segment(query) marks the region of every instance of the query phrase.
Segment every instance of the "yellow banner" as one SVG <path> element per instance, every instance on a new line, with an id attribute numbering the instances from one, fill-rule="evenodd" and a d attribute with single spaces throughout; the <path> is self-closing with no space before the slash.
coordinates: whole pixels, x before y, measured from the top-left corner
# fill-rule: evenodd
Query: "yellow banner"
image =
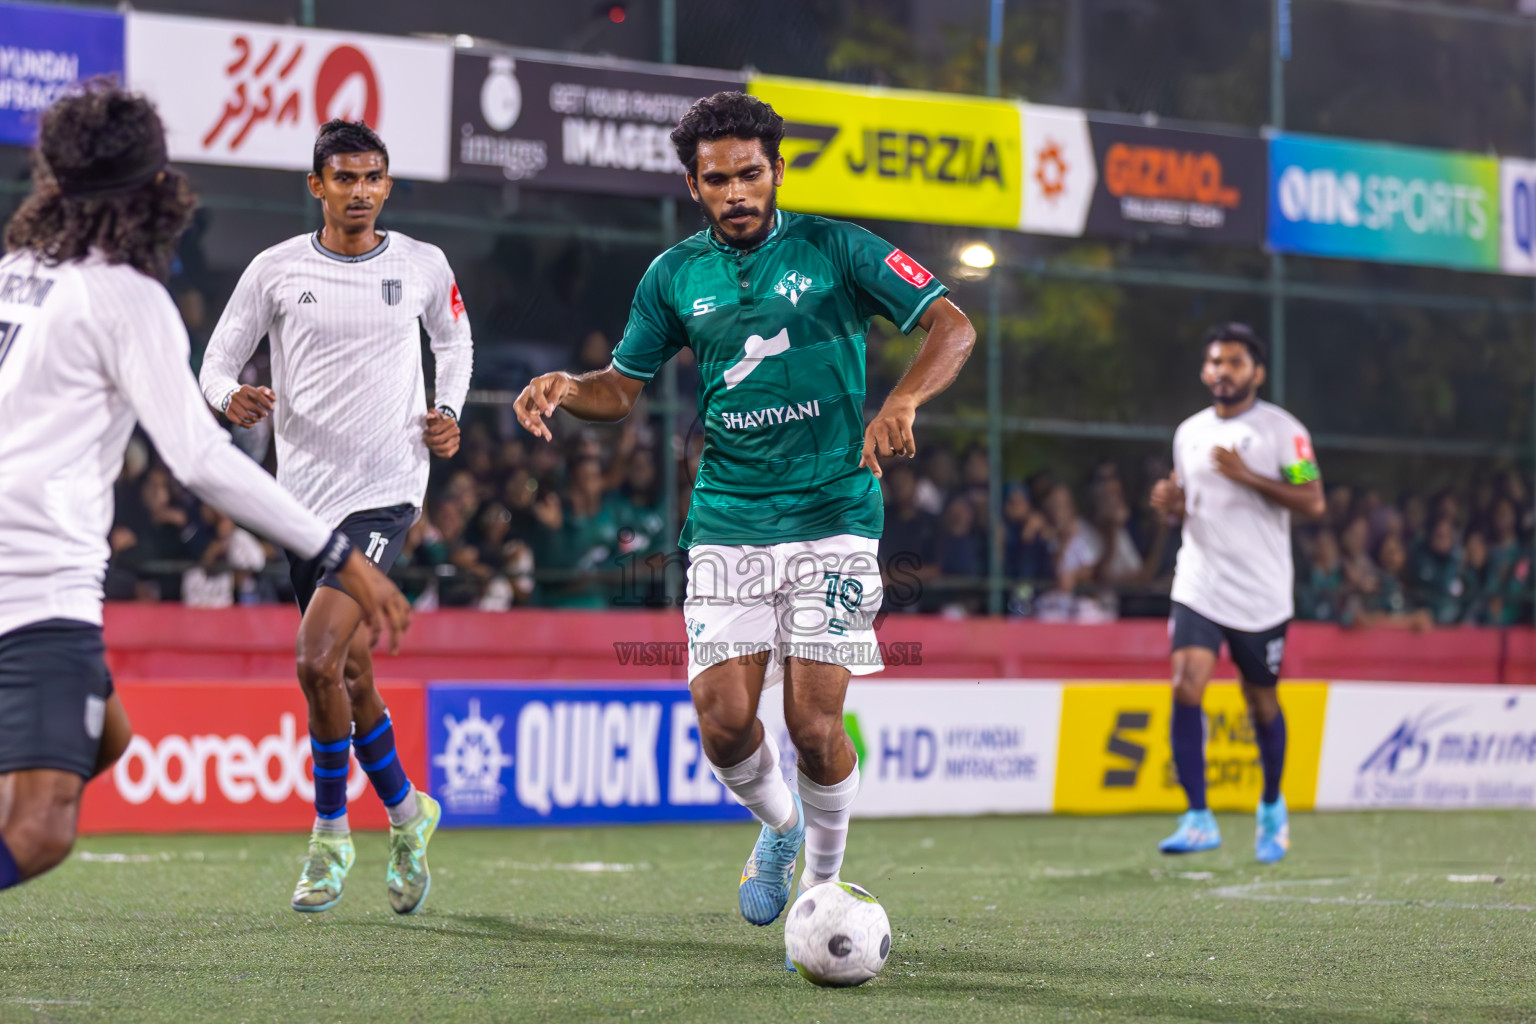
<path id="1" fill-rule="evenodd" d="M 1064 686 L 1054 810 L 1059 813 L 1180 812 L 1186 809 L 1185 795 L 1177 783 L 1170 747 L 1171 687 L 1167 685 L 1085 685 Z M 1207 757 L 1208 801 L 1213 810 L 1254 811 L 1262 791 L 1262 773 L 1253 728 L 1237 683 L 1211 684 L 1204 700 L 1208 726 Z M 1286 717 L 1288 742 L 1282 790 L 1290 807 L 1299 810 L 1314 806 L 1328 686 L 1325 682 L 1284 682 L 1277 691 Z"/>
<path id="2" fill-rule="evenodd" d="M 1011 102 L 912 91 L 856 87 L 768 76 L 750 79 L 747 89 L 770 104 L 787 122 L 782 154 L 788 167 L 779 202 L 788 210 L 842 216 L 1017 229 L 1020 218 L 1021 177 L 1023 172 L 1020 109 Z"/>

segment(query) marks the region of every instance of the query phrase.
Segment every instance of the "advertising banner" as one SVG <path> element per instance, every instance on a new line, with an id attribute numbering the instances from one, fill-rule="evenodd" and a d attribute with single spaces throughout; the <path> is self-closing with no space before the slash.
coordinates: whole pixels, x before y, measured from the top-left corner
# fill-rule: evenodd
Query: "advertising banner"
<path id="1" fill-rule="evenodd" d="M 1335 683 L 1330 689 L 1317 788 L 1317 807 L 1337 809 L 1380 807 L 1421 808 L 1536 807 L 1536 688 L 1503 686 Z"/>
<path id="2" fill-rule="evenodd" d="M 1088 235 L 1139 239 L 1149 235 L 1261 246 L 1265 237 L 1266 144 L 1260 139 L 1096 122 L 1088 124 L 1099 175 L 1087 217 Z"/>
<path id="3" fill-rule="evenodd" d="M 215 681 L 121 682 L 116 685 L 135 733 L 118 764 L 86 787 L 80 817 L 81 832 L 245 832 L 287 830 L 307 833 L 314 821 L 312 764 L 305 701 L 295 680 L 257 682 Z M 424 690 L 417 684 L 381 682 L 378 688 L 394 719 L 398 755 L 412 781 L 425 784 Z M 354 828 L 388 828 L 388 817 L 353 755 L 348 783 L 349 818 Z"/>
<path id="4" fill-rule="evenodd" d="M 681 116 L 696 99 L 721 91 L 743 89 L 746 79 L 723 72 L 710 73 L 643 71 L 621 67 L 563 63 L 522 57 L 513 52 L 458 51 L 454 62 L 451 146 L 452 179 L 493 183 L 519 182 L 533 186 L 621 195 L 689 198 L 684 173 L 668 136 Z"/>
<path id="5" fill-rule="evenodd" d="M 1177 782 L 1170 746 L 1171 687 L 1167 685 L 1068 684 L 1063 691 L 1055 811 L 1069 813 L 1180 812 L 1186 809 L 1185 795 Z M 1212 684 L 1206 692 L 1208 798 L 1212 809 L 1254 811 L 1262 791 L 1262 771 L 1252 725 L 1237 683 Z M 1293 810 L 1313 807 L 1328 688 L 1324 683 L 1286 682 L 1278 691 L 1287 722 L 1288 746 L 1282 791 Z"/>
<path id="6" fill-rule="evenodd" d="M 1010 102 L 911 91 L 858 87 L 765 76 L 749 80 L 749 90 L 771 104 L 787 123 L 782 151 L 788 167 L 779 202 L 788 209 L 828 215 L 1016 229 L 1019 221 L 1022 167 L 1019 108 Z"/>
<path id="7" fill-rule="evenodd" d="M 1062 686 L 1047 682 L 991 682 L 979 686 L 975 680 L 904 682 L 869 682 L 857 679 L 850 683 L 845 708 L 845 723 L 860 760 L 861 787 L 851 812 L 857 817 L 1050 812 L 1054 797 Z"/>
<path id="8" fill-rule="evenodd" d="M 1268 235 L 1270 247 L 1282 252 L 1485 270 L 1499 270 L 1499 168 L 1497 159 L 1462 153 L 1325 139 L 1311 136 L 1281 135 L 1270 140 Z"/>
<path id="9" fill-rule="evenodd" d="M 743 821 L 751 817 L 716 781 L 700 746 L 696 716 L 685 684 L 642 685 L 478 683 L 433 683 L 428 695 L 431 792 L 442 801 L 446 826 L 613 824 L 659 822 Z"/>
<path id="10" fill-rule="evenodd" d="M 389 150 L 391 173 L 397 177 L 444 181 L 448 175 L 448 124 L 453 53 L 450 43 L 239 22 L 131 12 L 127 15 L 126 67 L 129 86 L 153 98 L 165 123 L 171 160 L 292 170 L 309 170 L 317 126 L 333 118 L 365 121 L 380 134 Z"/>
<path id="11" fill-rule="evenodd" d="M 1507 274 L 1536 276 L 1536 161 L 1507 158 L 1500 160 L 1501 268 Z"/>
<path id="12" fill-rule="evenodd" d="M 1093 147 L 1085 114 L 1081 109 L 1025 104 L 1021 108 L 1024 154 L 1024 171 L 1022 207 L 1018 228 L 1026 232 L 1074 237 L 1083 235 L 1098 179 Z"/>
<path id="13" fill-rule="evenodd" d="M 72 83 L 100 75 L 122 77 L 124 68 L 124 27 L 122 15 L 110 12 L 0 3 L 0 144 L 32 145 L 36 138 L 38 114 L 53 102 L 61 89 Z"/>

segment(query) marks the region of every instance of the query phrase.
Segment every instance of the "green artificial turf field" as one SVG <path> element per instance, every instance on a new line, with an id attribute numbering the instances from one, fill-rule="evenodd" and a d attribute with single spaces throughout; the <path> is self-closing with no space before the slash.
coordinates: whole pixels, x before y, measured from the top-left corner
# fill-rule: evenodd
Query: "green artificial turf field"
<path id="1" fill-rule="evenodd" d="M 624 828 L 440 833 L 432 845 L 433 893 L 420 916 L 397 920 L 384 900 L 384 836 L 359 834 L 359 856 L 341 906 L 325 915 L 302 916 L 286 908 L 303 850 L 303 836 L 92 837 L 52 875 L 0 896 L 0 1021 L 491 1021 L 524 1020 L 878 1021 L 887 1020 L 1379 1022 L 1536 1022 L 1536 819 L 1531 813 L 1298 814 L 1291 858 L 1265 870 L 1251 860 L 1251 819 L 1225 814 L 1226 849 L 1173 860 L 1154 851 L 1173 817 L 1050 817 L 856 822 L 844 876 L 879 894 L 891 917 L 896 942 L 883 975 L 858 990 L 819 990 L 782 970 L 782 927 L 752 928 L 737 916 L 734 888 L 755 832 L 749 826 Z"/>

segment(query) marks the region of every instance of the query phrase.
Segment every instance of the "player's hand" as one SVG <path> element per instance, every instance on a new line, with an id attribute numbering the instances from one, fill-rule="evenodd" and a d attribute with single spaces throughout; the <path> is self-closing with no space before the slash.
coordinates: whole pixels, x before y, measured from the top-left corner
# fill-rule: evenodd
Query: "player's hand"
<path id="1" fill-rule="evenodd" d="M 1169 514 L 1182 514 L 1185 507 L 1185 495 L 1174 474 L 1165 479 L 1157 481 L 1154 485 L 1151 494 L 1151 505 L 1158 511 Z"/>
<path id="2" fill-rule="evenodd" d="M 884 476 L 878 459 L 888 457 L 914 458 L 917 450 L 913 433 L 916 406 L 908 401 L 888 399 L 874 419 L 866 427 L 859 468 L 869 467 L 877 479 Z"/>
<path id="3" fill-rule="evenodd" d="M 1213 464 L 1220 474 L 1235 482 L 1244 483 L 1251 473 L 1242 458 L 1235 449 L 1217 447 L 1212 450 Z"/>
<path id="4" fill-rule="evenodd" d="M 231 424 L 248 428 L 253 426 L 271 413 L 275 402 L 275 394 L 270 388 L 245 385 L 234 391 L 224 412 L 225 417 Z"/>
<path id="5" fill-rule="evenodd" d="M 577 387 L 575 378 L 568 373 L 557 371 L 534 378 L 524 389 L 514 403 L 514 410 L 521 425 L 532 434 L 551 441 L 553 437 L 545 421 Z"/>
<path id="6" fill-rule="evenodd" d="M 354 548 L 337 574 L 346 591 L 361 607 L 363 614 L 363 623 L 368 630 L 370 648 L 377 644 L 382 632 L 387 628 L 389 635 L 389 654 L 398 654 L 400 638 L 408 631 L 411 619 L 411 609 L 409 603 L 394 584 L 369 561 L 360 550 Z"/>
<path id="7" fill-rule="evenodd" d="M 460 440 L 460 430 L 457 420 L 435 409 L 427 412 L 424 440 L 429 450 L 432 454 L 442 458 L 450 458 L 458 452 Z"/>

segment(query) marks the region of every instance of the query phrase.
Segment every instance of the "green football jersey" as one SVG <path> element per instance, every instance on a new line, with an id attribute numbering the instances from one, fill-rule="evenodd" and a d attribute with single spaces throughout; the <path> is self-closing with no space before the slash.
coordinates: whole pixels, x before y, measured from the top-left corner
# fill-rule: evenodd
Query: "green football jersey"
<path id="1" fill-rule="evenodd" d="M 686 548 L 701 544 L 759 545 L 819 539 L 844 533 L 878 539 L 884 522 L 879 484 L 868 467 L 858 468 L 864 432 L 865 340 L 871 316 L 885 315 L 906 334 L 947 287 L 905 254 L 862 227 L 825 218 L 779 211 L 770 237 L 746 253 L 723 244 L 707 229 L 659 255 L 638 285 L 626 331 L 612 354 L 616 371 L 646 382 L 683 346 L 693 349 L 700 374 L 698 405 L 705 443 L 680 544 Z"/>

